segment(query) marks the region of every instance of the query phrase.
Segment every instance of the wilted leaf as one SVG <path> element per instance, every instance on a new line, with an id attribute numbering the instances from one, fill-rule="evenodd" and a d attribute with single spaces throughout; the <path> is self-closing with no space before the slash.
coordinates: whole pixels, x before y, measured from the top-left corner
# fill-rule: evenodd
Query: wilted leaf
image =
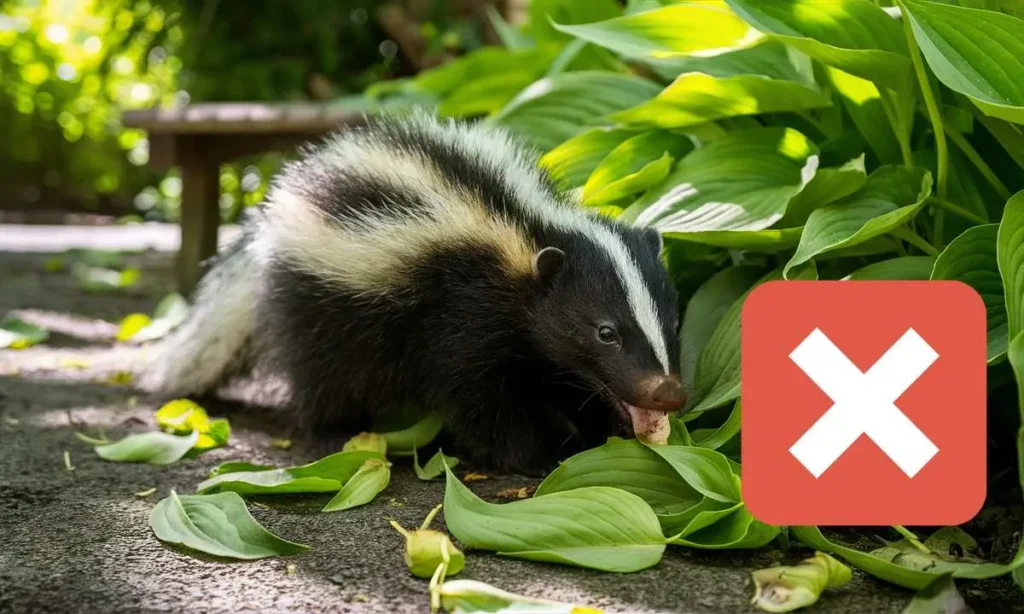
<path id="1" fill-rule="evenodd" d="M 8 317 L 0 321 L 0 349 L 22 349 L 45 342 L 49 337 L 49 331 L 15 318 Z"/>
<path id="2" fill-rule="evenodd" d="M 263 528 L 249 513 L 242 498 L 235 493 L 223 493 L 212 495 L 178 495 L 172 490 L 171 495 L 157 504 L 150 516 L 150 525 L 158 539 L 217 556 L 247 560 L 283 555 L 292 555 L 308 550 L 307 546 L 283 540 Z"/>
<path id="3" fill-rule="evenodd" d="M 321 511 L 326 512 L 341 511 L 369 503 L 381 492 L 386 488 L 390 480 L 390 463 L 384 460 L 372 458 L 365 461 L 361 467 L 347 480 L 340 491 Z"/>
<path id="4" fill-rule="evenodd" d="M 611 121 L 631 127 L 677 129 L 725 118 L 777 112 L 796 111 L 829 106 L 832 100 L 815 90 L 799 82 L 771 79 L 757 75 L 741 75 L 720 78 L 700 73 L 689 73 L 681 75 L 652 100 L 608 116 Z"/>
<path id="5" fill-rule="evenodd" d="M 753 571 L 752 576 L 754 584 L 754 595 L 752 602 L 756 607 L 769 612 L 788 612 L 815 604 L 826 588 L 838 588 L 849 582 L 852 577 L 852 572 L 848 567 L 825 553 L 819 552 L 795 566 L 783 566 Z"/>
<path id="6" fill-rule="evenodd" d="M 602 610 L 525 596 L 508 592 L 475 580 L 452 580 L 432 588 L 444 610 L 453 614 L 476 614 L 486 612 L 496 612 L 520 613 L 534 612 L 546 614 L 602 614 Z"/>
<path id="7" fill-rule="evenodd" d="M 447 534 L 440 531 L 429 529 L 430 524 L 443 506 L 437 505 L 427 516 L 419 528 L 409 531 L 403 528 L 396 521 L 391 521 L 391 525 L 405 538 L 405 561 L 412 574 L 422 578 L 431 578 L 441 563 L 447 563 L 446 575 L 454 575 L 460 572 L 464 566 L 464 554 L 453 545 Z"/>
<path id="8" fill-rule="evenodd" d="M 937 578 L 915 595 L 908 607 L 904 610 L 902 614 L 973 614 L 973 610 L 966 604 L 957 590 L 952 576 L 946 575 Z"/>
<path id="9" fill-rule="evenodd" d="M 96 446 L 95 450 L 98 455 L 105 460 L 121 462 L 145 462 L 150 464 L 163 465 L 170 464 L 180 459 L 197 444 L 199 437 L 199 431 L 193 431 L 187 435 L 179 436 L 161 432 L 150 432 L 130 435 L 117 442 L 109 444 Z"/>
<path id="10" fill-rule="evenodd" d="M 362 450 L 375 452 L 383 456 L 387 453 L 387 439 L 381 434 L 363 432 L 349 439 L 344 445 L 342 451 Z"/>
<path id="11" fill-rule="evenodd" d="M 280 494 L 333 492 L 340 491 L 345 483 L 370 459 L 384 460 L 382 456 L 374 452 L 364 451 L 337 452 L 311 464 L 280 469 L 221 473 L 201 483 L 196 490 L 200 492 L 233 491 L 242 494 Z"/>
<path id="12" fill-rule="evenodd" d="M 637 571 L 655 565 L 661 558 L 666 542 L 654 512 L 641 498 L 619 489 L 602 487 L 586 487 L 504 504 L 490 504 L 479 499 L 448 471 L 444 505 L 446 522 L 451 533 L 468 547 L 496 551 L 500 554 L 523 559 L 561 563 L 615 572 Z"/>

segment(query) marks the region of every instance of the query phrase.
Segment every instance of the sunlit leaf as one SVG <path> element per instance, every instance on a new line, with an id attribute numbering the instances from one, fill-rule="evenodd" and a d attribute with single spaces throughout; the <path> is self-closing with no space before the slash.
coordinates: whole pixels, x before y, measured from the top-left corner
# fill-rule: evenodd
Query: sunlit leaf
<path id="1" fill-rule="evenodd" d="M 724 118 L 777 112 L 806 110 L 831 105 L 831 100 L 814 89 L 797 82 L 771 79 L 757 75 L 740 75 L 720 78 L 700 73 L 690 73 L 681 75 L 653 99 L 632 108 L 609 115 L 609 119 L 619 124 L 635 127 L 676 129 Z"/>
<path id="2" fill-rule="evenodd" d="M 263 494 L 316 493 L 340 491 L 345 483 L 370 459 L 384 460 L 382 456 L 374 452 L 357 450 L 335 453 L 315 462 L 304 465 L 280 469 L 249 471 L 236 471 L 219 474 L 200 483 L 197 489 L 200 493 L 230 491 L 246 495 Z"/>
<path id="3" fill-rule="evenodd" d="M 563 189 L 578 187 L 583 185 L 591 174 L 612 150 L 637 133 L 636 131 L 605 127 L 599 127 L 590 129 L 566 141 L 545 154 L 540 160 L 540 164 Z"/>
<path id="4" fill-rule="evenodd" d="M 123 340 L 128 340 L 138 343 L 159 339 L 184 322 L 189 313 L 189 305 L 186 299 L 179 293 L 171 293 L 164 297 L 155 308 L 152 319 L 147 325 L 128 336 Z"/>
<path id="5" fill-rule="evenodd" d="M 361 467 L 348 479 L 336 496 L 329 501 L 322 511 L 331 512 L 349 509 L 369 503 L 381 492 L 386 488 L 390 480 L 390 465 L 387 461 L 375 458 L 371 458 L 365 461 Z"/>
<path id="6" fill-rule="evenodd" d="M 812 211 L 852 194 L 864 186 L 867 180 L 863 154 L 841 166 L 830 168 L 819 168 L 814 177 L 789 203 L 785 215 L 775 224 L 781 228 L 798 227 L 804 224 Z"/>
<path id="7" fill-rule="evenodd" d="M 583 187 L 581 196 L 584 203 L 591 207 L 611 203 L 645 190 L 651 186 L 660 182 L 668 175 L 676 158 L 692 150 L 693 143 L 685 136 L 661 131 L 653 131 L 639 134 L 626 140 L 614 148 L 593 171 Z"/>
<path id="8" fill-rule="evenodd" d="M 49 331 L 16 318 L 6 317 L 0 323 L 0 349 L 22 349 L 45 342 L 50 336 Z"/>

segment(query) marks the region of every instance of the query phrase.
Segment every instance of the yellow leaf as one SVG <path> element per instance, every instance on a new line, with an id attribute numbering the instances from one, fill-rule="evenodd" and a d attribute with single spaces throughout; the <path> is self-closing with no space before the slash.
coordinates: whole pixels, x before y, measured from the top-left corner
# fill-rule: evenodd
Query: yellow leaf
<path id="1" fill-rule="evenodd" d="M 202 435 L 210 430 L 210 423 L 207 413 L 202 407 L 190 400 L 184 399 L 179 399 L 167 403 L 156 412 L 155 417 L 157 423 L 162 429 L 172 431 L 176 434 L 188 434 L 197 429 Z"/>
<path id="2" fill-rule="evenodd" d="M 152 320 L 148 315 L 140 313 L 133 313 L 121 320 L 118 332 L 116 337 L 118 341 L 126 341 L 131 339 L 138 332 L 151 324 Z"/>

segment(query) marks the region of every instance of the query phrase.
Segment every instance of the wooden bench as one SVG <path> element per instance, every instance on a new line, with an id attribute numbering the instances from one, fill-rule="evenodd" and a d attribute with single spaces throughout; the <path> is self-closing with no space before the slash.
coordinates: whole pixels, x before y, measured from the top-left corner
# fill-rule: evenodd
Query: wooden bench
<path id="1" fill-rule="evenodd" d="M 219 221 L 219 165 L 240 157 L 272 151 L 286 151 L 331 131 L 361 123 L 364 117 L 359 110 L 330 103 L 204 103 L 177 108 L 125 111 L 123 118 L 124 126 L 146 130 L 150 146 L 149 165 L 163 169 L 178 165 L 181 169 L 182 190 L 180 218 L 181 240 L 177 264 L 177 281 L 180 292 L 191 293 L 202 274 L 201 263 L 216 253 Z"/>

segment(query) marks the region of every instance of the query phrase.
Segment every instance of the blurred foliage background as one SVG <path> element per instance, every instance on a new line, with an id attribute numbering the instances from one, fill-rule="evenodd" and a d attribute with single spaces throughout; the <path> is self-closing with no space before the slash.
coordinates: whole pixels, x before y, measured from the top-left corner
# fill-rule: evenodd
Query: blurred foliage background
<path id="1" fill-rule="evenodd" d="M 345 0 L 341 2 L 254 0 L 246 3 L 205 0 L 0 0 L 0 194 L 0 211 L 29 211 L 39 220 L 42 212 L 90 211 L 129 220 L 176 220 L 181 189 L 177 172 L 160 173 L 146 167 L 149 146 L 142 132 L 121 127 L 120 110 L 203 101 L 335 99 L 359 92 L 373 82 L 409 75 L 481 45 L 488 35 L 485 10 L 494 0 Z M 222 167 L 222 214 L 227 221 L 262 197 L 268 177 L 280 163 L 279 155 L 266 155 Z"/>

